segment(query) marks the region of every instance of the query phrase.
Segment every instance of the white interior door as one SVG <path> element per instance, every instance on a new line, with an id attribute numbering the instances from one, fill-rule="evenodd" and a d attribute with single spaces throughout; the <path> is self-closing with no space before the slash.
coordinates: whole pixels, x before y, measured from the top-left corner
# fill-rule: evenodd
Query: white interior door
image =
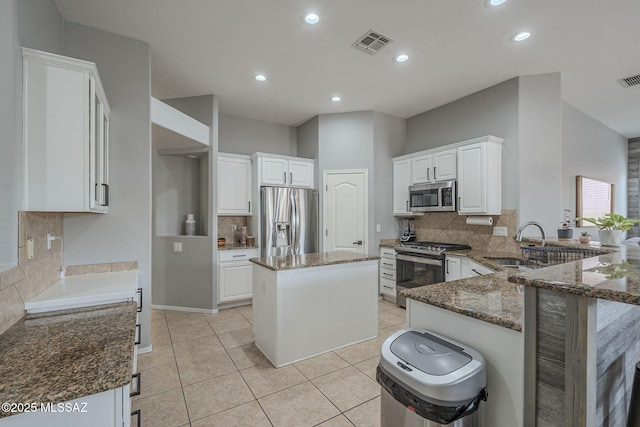
<path id="1" fill-rule="evenodd" d="M 367 203 L 367 170 L 339 170 L 337 171 L 325 171 L 323 175 L 324 180 L 323 217 L 324 226 L 323 237 L 323 251 L 350 251 L 364 254 L 368 253 L 367 230 L 367 220 L 368 216 Z"/>

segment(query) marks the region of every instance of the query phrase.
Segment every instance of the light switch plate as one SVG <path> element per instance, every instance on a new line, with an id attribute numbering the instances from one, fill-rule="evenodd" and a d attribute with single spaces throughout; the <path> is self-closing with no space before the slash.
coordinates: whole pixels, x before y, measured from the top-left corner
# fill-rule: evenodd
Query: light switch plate
<path id="1" fill-rule="evenodd" d="M 493 228 L 493 235 L 496 236 L 507 236 L 507 227 L 501 226 L 496 226 L 494 227 Z"/>
<path id="2" fill-rule="evenodd" d="M 381 232 L 381 226 L 380 224 L 376 224 L 376 232 Z"/>
<path id="3" fill-rule="evenodd" d="M 182 242 L 173 242 L 173 252 L 182 252 Z"/>

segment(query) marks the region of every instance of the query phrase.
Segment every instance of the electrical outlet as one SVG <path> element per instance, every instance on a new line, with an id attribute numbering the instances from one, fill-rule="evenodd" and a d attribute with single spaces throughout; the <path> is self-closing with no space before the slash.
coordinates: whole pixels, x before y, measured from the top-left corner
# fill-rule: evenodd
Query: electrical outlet
<path id="1" fill-rule="evenodd" d="M 27 239 L 26 244 L 26 255 L 27 259 L 33 259 L 34 257 L 34 242 L 33 238 L 29 238 L 31 239 Z"/>
<path id="2" fill-rule="evenodd" d="M 54 239 L 54 238 L 51 234 L 47 233 L 46 238 L 46 244 L 47 250 L 50 250 L 51 248 L 51 243 Z"/>
<path id="3" fill-rule="evenodd" d="M 173 252 L 182 252 L 182 242 L 173 242 Z"/>
<path id="4" fill-rule="evenodd" d="M 494 227 L 493 228 L 493 235 L 496 236 L 507 236 L 507 231 L 508 233 L 507 227 L 501 226 L 496 226 Z"/>

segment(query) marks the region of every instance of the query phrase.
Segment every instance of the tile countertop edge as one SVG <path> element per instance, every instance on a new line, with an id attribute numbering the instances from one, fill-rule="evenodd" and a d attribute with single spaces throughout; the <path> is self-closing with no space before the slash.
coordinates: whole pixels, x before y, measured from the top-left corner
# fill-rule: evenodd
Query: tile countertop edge
<path id="1" fill-rule="evenodd" d="M 131 382 L 136 316 L 136 302 L 128 302 L 95 307 L 59 311 L 24 317 L 2 334 L 0 345 L 0 374 L 3 380 L 0 386 L 0 400 L 11 402 L 61 403 L 125 386 Z M 0 411 L 0 419 L 15 414 Z M 24 363 L 15 364 L 17 358 L 21 358 Z M 75 372 L 70 376 L 66 372 Z M 96 350 L 102 346 L 102 351 Z"/>
<path id="2" fill-rule="evenodd" d="M 326 252 L 295 255 L 252 258 L 248 260 L 255 264 L 273 271 L 281 271 L 325 266 L 358 262 L 373 261 L 381 259 L 376 255 L 364 255 L 343 251 L 334 251 L 332 252 Z"/>

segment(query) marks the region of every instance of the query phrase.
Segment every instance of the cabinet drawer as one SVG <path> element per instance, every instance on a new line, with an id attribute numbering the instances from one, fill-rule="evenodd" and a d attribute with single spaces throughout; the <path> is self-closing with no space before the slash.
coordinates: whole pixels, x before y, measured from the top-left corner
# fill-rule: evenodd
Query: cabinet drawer
<path id="1" fill-rule="evenodd" d="M 392 248 L 381 247 L 380 250 L 380 256 L 384 258 L 390 258 L 395 259 L 396 253 L 394 249 Z"/>
<path id="2" fill-rule="evenodd" d="M 379 262 L 380 262 L 380 265 L 381 269 L 391 270 L 395 272 L 396 268 L 396 261 L 395 259 L 381 258 Z"/>
<path id="3" fill-rule="evenodd" d="M 384 278 L 380 278 L 380 293 L 385 294 L 391 295 L 395 297 L 396 295 L 396 282 L 392 280 L 389 280 Z"/>
<path id="4" fill-rule="evenodd" d="M 218 252 L 218 260 L 221 262 L 240 261 L 244 261 L 253 258 L 259 257 L 259 249 L 235 249 L 223 250 Z"/>
<path id="5" fill-rule="evenodd" d="M 395 282 L 396 278 L 396 271 L 382 268 L 380 270 L 380 278 L 383 279 L 391 280 Z"/>

